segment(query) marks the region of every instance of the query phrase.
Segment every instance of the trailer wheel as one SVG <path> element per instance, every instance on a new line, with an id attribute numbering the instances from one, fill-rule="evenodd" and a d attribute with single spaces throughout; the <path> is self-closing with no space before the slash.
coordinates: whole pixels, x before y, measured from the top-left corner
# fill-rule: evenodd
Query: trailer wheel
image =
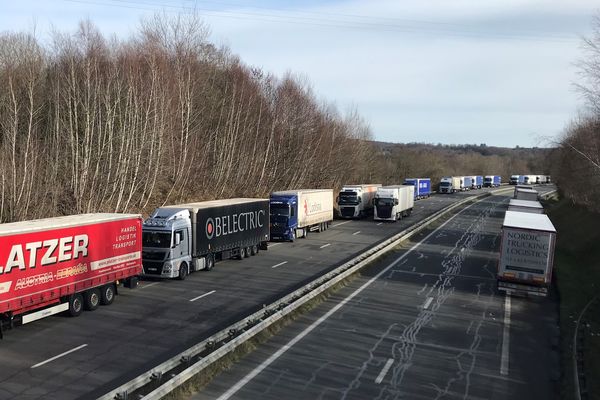
<path id="1" fill-rule="evenodd" d="M 239 252 L 238 259 L 241 260 L 245 258 L 246 256 L 246 249 L 245 247 L 241 247 L 239 250 Z"/>
<path id="2" fill-rule="evenodd" d="M 211 252 L 205 256 L 205 270 L 208 271 L 212 270 L 212 269 L 214 266 L 214 257 Z"/>
<path id="3" fill-rule="evenodd" d="M 177 278 L 179 280 L 185 280 L 188 274 L 188 268 L 186 263 L 184 262 L 180 265 L 179 270 L 179 274 Z"/>
<path id="4" fill-rule="evenodd" d="M 116 293 L 114 284 L 110 284 L 103 286 L 100 291 L 100 300 L 102 305 L 110 305 L 114 301 L 115 295 Z"/>
<path id="5" fill-rule="evenodd" d="M 85 309 L 89 311 L 93 311 L 97 309 L 100 304 L 100 291 L 96 288 L 95 288 L 87 290 L 84 294 L 84 303 Z"/>
<path id="6" fill-rule="evenodd" d="M 255 256 L 258 252 L 258 247 L 257 245 L 253 245 L 251 248 L 250 254 L 251 256 Z"/>
<path id="7" fill-rule="evenodd" d="M 84 304 L 83 300 L 83 296 L 79 293 L 72 294 L 69 300 L 69 315 L 72 317 L 76 317 L 80 315 L 82 313 Z"/>

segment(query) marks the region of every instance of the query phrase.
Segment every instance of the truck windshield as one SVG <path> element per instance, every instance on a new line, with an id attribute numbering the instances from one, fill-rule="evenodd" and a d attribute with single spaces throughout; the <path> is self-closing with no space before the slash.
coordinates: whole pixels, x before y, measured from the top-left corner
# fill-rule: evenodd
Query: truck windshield
<path id="1" fill-rule="evenodd" d="M 168 248 L 171 246 L 171 232 L 143 231 L 143 239 L 142 241 L 143 247 Z"/>
<path id="2" fill-rule="evenodd" d="M 355 192 L 341 192 L 339 196 L 339 204 L 342 205 L 354 205 L 358 204 L 358 198 Z"/>
<path id="3" fill-rule="evenodd" d="M 451 186 L 451 183 L 449 182 L 441 182 L 440 185 L 442 187 L 447 187 Z"/>
<path id="4" fill-rule="evenodd" d="M 485 182 L 490 182 L 493 180 L 490 178 L 485 178 Z"/>
<path id="5" fill-rule="evenodd" d="M 273 205 L 273 203 L 270 207 L 270 214 L 272 217 L 275 216 L 280 216 L 289 217 L 290 212 L 290 208 L 289 205 Z"/>
<path id="6" fill-rule="evenodd" d="M 394 200 L 390 198 L 379 198 L 374 201 L 376 201 L 376 205 L 381 206 L 393 206 L 394 204 Z"/>

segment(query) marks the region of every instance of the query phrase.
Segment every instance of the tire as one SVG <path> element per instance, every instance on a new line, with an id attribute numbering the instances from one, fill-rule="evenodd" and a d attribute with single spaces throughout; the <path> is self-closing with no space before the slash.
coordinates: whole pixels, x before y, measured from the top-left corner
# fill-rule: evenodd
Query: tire
<path id="1" fill-rule="evenodd" d="M 250 253 L 251 256 L 256 256 L 254 255 L 258 254 L 258 247 L 257 245 L 253 245 L 251 248 Z"/>
<path id="2" fill-rule="evenodd" d="M 182 281 L 185 280 L 188 274 L 188 267 L 186 263 L 185 262 L 181 264 L 179 268 L 179 274 L 177 278 L 177 279 Z"/>
<path id="3" fill-rule="evenodd" d="M 110 284 L 103 286 L 100 290 L 100 301 L 102 305 L 111 305 L 114 300 L 116 293 L 115 287 L 114 284 Z"/>
<path id="4" fill-rule="evenodd" d="M 244 259 L 246 256 L 245 251 L 246 253 L 246 248 L 243 247 L 239 249 L 239 253 L 238 258 L 240 260 Z"/>
<path id="5" fill-rule="evenodd" d="M 77 317 L 83 312 L 84 304 L 83 296 L 79 293 L 77 293 L 72 295 L 71 296 L 69 300 L 69 308 L 68 312 L 71 317 Z"/>
<path id="6" fill-rule="evenodd" d="M 214 257 L 212 253 L 210 253 L 205 256 L 205 269 L 206 271 L 210 271 L 213 269 L 214 265 Z"/>
<path id="7" fill-rule="evenodd" d="M 251 256 L 251 247 L 246 247 L 245 253 L 245 257 L 247 258 Z"/>
<path id="8" fill-rule="evenodd" d="M 89 311 L 93 311 L 97 309 L 100 304 L 100 293 L 99 289 L 95 288 L 87 290 L 84 294 L 84 303 L 85 309 Z"/>

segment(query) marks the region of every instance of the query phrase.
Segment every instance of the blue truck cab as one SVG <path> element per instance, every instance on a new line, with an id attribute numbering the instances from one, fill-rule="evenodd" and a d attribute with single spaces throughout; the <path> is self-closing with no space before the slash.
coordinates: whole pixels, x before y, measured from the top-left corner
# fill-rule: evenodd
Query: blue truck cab
<path id="1" fill-rule="evenodd" d="M 270 232 L 271 240 L 280 240 L 293 241 L 295 238 L 295 231 L 298 226 L 298 196 L 290 194 L 271 194 L 270 201 Z"/>
<path id="2" fill-rule="evenodd" d="M 430 178 L 408 178 L 404 180 L 403 185 L 411 185 L 415 187 L 414 194 L 414 200 L 430 197 L 431 193 L 431 182 Z"/>

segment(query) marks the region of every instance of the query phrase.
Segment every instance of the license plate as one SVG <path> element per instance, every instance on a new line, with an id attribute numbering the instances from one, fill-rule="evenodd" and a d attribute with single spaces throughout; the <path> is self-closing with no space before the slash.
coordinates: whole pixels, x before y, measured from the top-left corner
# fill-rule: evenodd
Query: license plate
<path id="1" fill-rule="evenodd" d="M 157 271 L 157 268 L 148 268 L 149 271 Z"/>

